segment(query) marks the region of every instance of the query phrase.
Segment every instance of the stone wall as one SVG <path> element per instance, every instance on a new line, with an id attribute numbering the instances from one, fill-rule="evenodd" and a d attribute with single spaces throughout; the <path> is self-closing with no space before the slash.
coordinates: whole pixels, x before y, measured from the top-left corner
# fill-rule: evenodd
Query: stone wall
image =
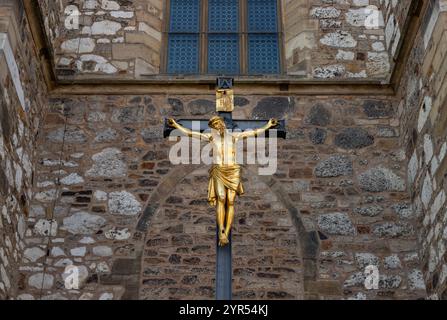
<path id="1" fill-rule="evenodd" d="M 106 0 L 58 1 L 40 0 L 39 4 L 43 13 L 46 32 L 54 51 L 55 65 L 57 76 L 61 79 L 71 79 L 81 76 L 91 79 L 97 77 L 103 78 L 108 76 L 114 79 L 137 79 L 143 76 L 158 74 L 160 66 L 160 58 L 163 9 L 163 1 L 157 0 L 118 1 Z"/>
<path id="2" fill-rule="evenodd" d="M 430 6 L 424 20 L 424 24 L 418 35 L 417 41 L 407 66 L 400 93 L 401 97 L 399 111 L 403 136 L 403 141 L 409 161 L 408 168 L 408 179 L 413 203 L 422 227 L 417 234 L 421 246 L 419 255 L 423 258 L 423 270 L 429 296 L 434 299 L 447 299 L 447 263 L 446 244 L 447 238 L 446 227 L 446 197 L 447 151 L 446 126 L 447 102 L 446 98 L 447 88 L 446 76 L 447 72 L 447 1 L 430 1 Z"/>
<path id="3" fill-rule="evenodd" d="M 391 70 L 389 54 L 387 50 L 383 17 L 381 9 L 385 6 L 382 2 L 366 0 L 362 1 L 300 1 L 285 1 L 285 31 L 287 71 L 289 75 L 296 75 L 307 78 L 326 79 L 374 79 L 387 80 Z"/>
<path id="4" fill-rule="evenodd" d="M 283 16 L 285 74 L 293 79 L 345 79 L 387 81 L 391 73 L 393 61 L 390 57 L 396 53 L 400 38 L 400 26 L 404 25 L 408 6 L 399 3 L 412 3 L 408 1 L 399 1 L 367 0 L 331 1 L 311 0 L 284 0 L 282 4 Z M 159 75 L 161 69 L 163 18 L 164 5 L 162 1 L 154 0 L 123 1 L 103 0 L 54 1 L 40 0 L 40 4 L 48 38 L 53 49 L 57 74 L 60 79 L 152 79 Z M 79 21 L 79 26 L 75 28 L 75 21 Z M 387 19 L 385 24 L 383 13 Z"/>
<path id="5" fill-rule="evenodd" d="M 19 284 L 18 268 L 21 262 L 23 251 L 26 245 L 24 241 L 27 225 L 26 221 L 29 209 L 29 203 L 32 198 L 32 187 L 33 183 L 36 135 L 43 119 L 46 103 L 46 91 L 40 69 L 36 59 L 33 44 L 23 10 L 18 1 L 2 1 L 0 8 L 0 300 L 16 297 Z"/>
<path id="6" fill-rule="evenodd" d="M 168 152 L 173 143 L 162 138 L 163 117 L 209 117 L 215 112 L 214 96 L 155 96 L 133 96 L 61 97 L 52 100 L 48 117 L 38 145 L 39 161 L 35 183 L 36 196 L 30 209 L 25 256 L 21 270 L 22 299 L 80 299 L 213 298 L 214 214 L 205 202 L 206 169 L 196 165 L 174 166 L 168 161 Z M 238 200 L 234 239 L 235 257 L 235 292 L 238 298 L 398 299 L 425 297 L 425 291 L 416 246 L 417 218 L 407 192 L 405 150 L 399 147 L 399 122 L 396 118 L 397 105 L 394 100 L 374 97 L 239 96 L 236 100 L 235 118 L 285 118 L 288 122 L 288 139 L 278 143 L 278 170 L 274 176 L 258 176 L 255 169 L 245 168 L 247 194 Z M 367 265 L 377 265 L 380 273 L 379 289 L 366 291 L 364 270 Z M 81 281 L 80 290 L 66 290 L 64 284 L 72 269 L 66 269 L 67 265 L 76 265 Z"/>

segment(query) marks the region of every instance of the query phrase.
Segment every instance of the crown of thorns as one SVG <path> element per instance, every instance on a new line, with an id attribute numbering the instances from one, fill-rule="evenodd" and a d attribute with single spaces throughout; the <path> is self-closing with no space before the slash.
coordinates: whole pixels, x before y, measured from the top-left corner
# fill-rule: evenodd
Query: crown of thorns
<path id="1" fill-rule="evenodd" d="M 209 121 L 209 123 L 208 123 L 210 127 L 214 127 L 217 123 L 220 123 L 225 124 L 222 118 L 218 116 L 216 116 L 212 117 Z"/>

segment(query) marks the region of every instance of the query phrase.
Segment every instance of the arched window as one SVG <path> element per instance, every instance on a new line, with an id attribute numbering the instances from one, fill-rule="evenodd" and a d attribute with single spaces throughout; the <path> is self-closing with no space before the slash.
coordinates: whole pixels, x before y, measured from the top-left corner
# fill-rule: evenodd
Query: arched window
<path id="1" fill-rule="evenodd" d="M 254 75 L 277 74 L 281 73 L 281 33 L 279 0 L 170 0 L 168 4 L 169 16 L 168 30 L 166 72 L 172 74 Z"/>

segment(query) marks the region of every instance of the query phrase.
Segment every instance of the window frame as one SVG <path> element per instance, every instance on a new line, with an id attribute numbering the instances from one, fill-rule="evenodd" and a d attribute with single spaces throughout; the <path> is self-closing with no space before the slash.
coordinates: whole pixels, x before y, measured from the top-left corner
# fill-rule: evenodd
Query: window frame
<path id="1" fill-rule="evenodd" d="M 259 32 L 259 34 L 276 34 L 278 41 L 278 59 L 279 69 L 277 73 L 257 75 L 248 73 L 249 59 L 248 36 L 253 33 L 248 31 L 248 0 L 239 0 L 239 32 L 237 33 L 239 37 L 239 43 L 240 71 L 236 74 L 220 74 L 208 73 L 208 35 L 215 32 L 208 32 L 208 12 L 209 14 L 208 0 L 200 0 L 199 34 L 199 58 L 198 73 L 168 73 L 168 58 L 170 26 L 171 16 L 170 12 L 171 6 L 171 0 L 166 0 L 164 6 L 163 32 L 162 41 L 162 48 L 160 60 L 161 64 L 161 74 L 171 76 L 211 76 L 215 75 L 218 76 L 227 75 L 225 76 L 242 77 L 271 77 L 284 75 L 285 70 L 284 63 L 284 46 L 283 11 L 282 0 L 275 0 L 277 4 L 277 32 Z M 229 35 L 232 32 L 222 32 Z"/>

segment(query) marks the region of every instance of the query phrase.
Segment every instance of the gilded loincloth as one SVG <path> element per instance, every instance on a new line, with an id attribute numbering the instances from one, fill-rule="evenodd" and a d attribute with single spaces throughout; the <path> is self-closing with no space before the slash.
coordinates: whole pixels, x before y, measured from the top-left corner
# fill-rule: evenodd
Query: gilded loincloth
<path id="1" fill-rule="evenodd" d="M 238 165 L 213 165 L 209 172 L 208 198 L 209 205 L 215 206 L 217 202 L 217 192 L 215 182 L 217 179 L 217 183 L 221 183 L 228 189 L 235 191 L 237 195 L 241 195 L 244 193 L 243 186 L 241 182 L 241 167 Z"/>

